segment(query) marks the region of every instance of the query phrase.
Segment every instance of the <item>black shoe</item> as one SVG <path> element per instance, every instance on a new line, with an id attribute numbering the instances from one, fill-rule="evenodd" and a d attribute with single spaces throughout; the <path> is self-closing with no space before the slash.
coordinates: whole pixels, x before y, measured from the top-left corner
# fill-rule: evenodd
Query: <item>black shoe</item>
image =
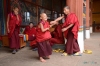
<path id="1" fill-rule="evenodd" d="M 20 49 L 16 49 L 16 52 L 20 51 L 18 50 Z"/>
<path id="2" fill-rule="evenodd" d="M 31 50 L 36 51 L 39 50 L 37 49 L 39 48 L 35 48 Z"/>
<path id="3" fill-rule="evenodd" d="M 12 54 L 16 54 L 16 50 L 13 50 Z"/>

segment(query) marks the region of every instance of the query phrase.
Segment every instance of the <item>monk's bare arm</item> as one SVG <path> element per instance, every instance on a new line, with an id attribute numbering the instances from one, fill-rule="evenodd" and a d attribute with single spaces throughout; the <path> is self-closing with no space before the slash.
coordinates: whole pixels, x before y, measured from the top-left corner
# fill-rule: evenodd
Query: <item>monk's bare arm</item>
<path id="1" fill-rule="evenodd" d="M 64 16 L 60 16 L 62 17 L 59 17 L 53 21 L 57 22 L 64 18 Z"/>
<path id="2" fill-rule="evenodd" d="M 52 23 L 51 25 L 50 23 L 50 27 L 54 26 L 55 24 L 56 26 L 56 23 Z M 56 21 L 52 21 L 50 22 L 54 22 Z"/>
<path id="3" fill-rule="evenodd" d="M 51 25 L 53 25 L 57 24 L 60 20 L 64 18 L 64 16 L 60 16 L 62 17 L 59 17 L 53 21 L 50 22 Z"/>
<path id="4" fill-rule="evenodd" d="M 9 16 L 8 14 L 7 21 L 7 30 L 9 34 Z"/>
<path id="5" fill-rule="evenodd" d="M 40 23 L 40 27 L 43 33 L 44 32 L 48 30 L 50 29 L 48 28 L 44 28 L 42 23 Z"/>
<path id="6" fill-rule="evenodd" d="M 19 21 L 19 17 L 20 16 L 16 15 L 17 17 L 18 22 Z"/>
<path id="7" fill-rule="evenodd" d="M 62 29 L 62 33 L 63 32 L 72 27 L 73 25 L 74 24 L 70 24 L 69 26 Z"/>
<path id="8" fill-rule="evenodd" d="M 68 29 L 72 27 L 74 25 L 72 24 L 71 24 L 67 27 L 65 28 Z"/>

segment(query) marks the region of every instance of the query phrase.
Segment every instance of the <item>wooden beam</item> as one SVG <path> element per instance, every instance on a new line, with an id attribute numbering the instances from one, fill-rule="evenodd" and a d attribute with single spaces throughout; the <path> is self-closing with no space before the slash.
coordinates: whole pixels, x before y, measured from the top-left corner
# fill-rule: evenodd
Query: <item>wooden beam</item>
<path id="1" fill-rule="evenodd" d="M 52 9 L 47 8 L 43 6 L 36 4 L 35 3 L 24 0 L 21 0 L 21 1 L 29 3 L 35 5 L 33 6 L 37 6 L 45 9 L 48 10 L 52 11 Z M 60 12 L 56 11 L 57 12 L 59 13 Z"/>
<path id="2" fill-rule="evenodd" d="M 100 14 L 100 12 L 93 12 L 95 13 L 91 13 L 94 14 Z"/>

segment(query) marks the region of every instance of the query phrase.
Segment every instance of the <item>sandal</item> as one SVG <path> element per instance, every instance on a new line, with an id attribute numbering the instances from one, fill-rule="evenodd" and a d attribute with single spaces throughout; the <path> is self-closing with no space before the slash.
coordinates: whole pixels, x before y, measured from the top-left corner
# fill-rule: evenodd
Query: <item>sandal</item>
<path id="1" fill-rule="evenodd" d="M 81 56 L 83 55 L 79 53 L 75 53 L 75 54 L 72 55 L 74 56 Z"/>
<path id="2" fill-rule="evenodd" d="M 67 56 L 68 54 L 64 52 L 61 56 Z"/>

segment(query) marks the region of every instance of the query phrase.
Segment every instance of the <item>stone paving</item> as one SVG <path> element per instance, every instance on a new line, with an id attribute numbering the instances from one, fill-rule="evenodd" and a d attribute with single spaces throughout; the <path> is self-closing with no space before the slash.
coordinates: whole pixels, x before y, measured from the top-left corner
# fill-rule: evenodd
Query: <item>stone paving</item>
<path id="1" fill-rule="evenodd" d="M 0 66 L 100 66 L 100 33 L 94 33 L 90 35 L 92 36 L 91 37 L 90 39 L 86 39 L 85 42 L 85 49 L 88 49 L 93 51 L 93 53 L 91 54 L 84 54 L 84 52 L 82 56 L 61 56 L 62 53 L 58 53 L 54 52 L 53 53 L 51 56 L 51 59 L 47 59 L 47 62 L 45 63 L 40 62 L 38 58 L 38 54 L 37 51 L 32 51 L 29 47 L 25 47 L 20 50 L 20 51 L 15 54 L 11 54 L 11 50 L 8 48 L 4 47 L 0 48 Z"/>

